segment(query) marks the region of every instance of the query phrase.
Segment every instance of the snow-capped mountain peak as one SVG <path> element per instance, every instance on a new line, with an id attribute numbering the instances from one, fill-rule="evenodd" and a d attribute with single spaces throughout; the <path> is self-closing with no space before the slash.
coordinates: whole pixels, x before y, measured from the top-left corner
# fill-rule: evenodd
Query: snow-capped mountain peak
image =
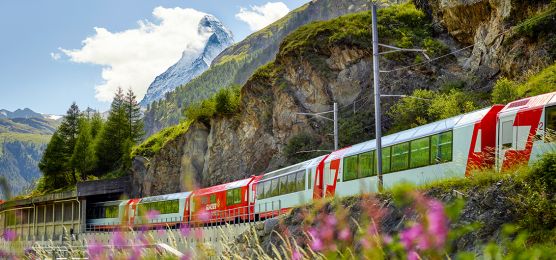
<path id="1" fill-rule="evenodd" d="M 198 28 L 199 33 L 207 36 L 205 47 L 201 50 L 184 50 L 181 58 L 177 63 L 173 65 L 160 75 L 156 77 L 149 87 L 145 96 L 140 103 L 142 107 L 146 107 L 147 105 L 164 97 L 166 93 L 173 91 L 177 87 L 186 83 L 208 69 L 213 59 L 226 48 L 233 44 L 233 35 L 217 18 L 211 15 L 206 15 L 199 21 Z"/>

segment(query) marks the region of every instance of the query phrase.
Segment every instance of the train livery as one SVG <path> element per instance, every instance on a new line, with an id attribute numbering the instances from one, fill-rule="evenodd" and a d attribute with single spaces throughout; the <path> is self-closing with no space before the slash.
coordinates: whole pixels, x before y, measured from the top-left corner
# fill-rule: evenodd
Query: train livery
<path id="1" fill-rule="evenodd" d="M 188 192 L 117 201 L 100 202 L 89 205 L 87 211 L 87 225 L 94 228 L 124 225 L 135 225 L 160 223 L 166 225 L 198 223 L 202 224 L 252 220 L 266 218 L 319 198 L 336 196 L 341 197 L 377 191 L 375 139 L 365 142 L 340 149 L 329 154 L 257 176 L 252 176 L 242 180 Z M 556 92 L 513 101 L 506 105 L 497 105 L 382 137 L 382 167 L 384 187 L 388 188 L 400 182 L 423 184 L 446 178 L 472 176 L 475 170 L 486 169 L 506 170 L 517 165 L 532 163 L 545 153 L 556 150 Z M 145 220 L 145 215 L 154 211 L 159 213 Z"/>

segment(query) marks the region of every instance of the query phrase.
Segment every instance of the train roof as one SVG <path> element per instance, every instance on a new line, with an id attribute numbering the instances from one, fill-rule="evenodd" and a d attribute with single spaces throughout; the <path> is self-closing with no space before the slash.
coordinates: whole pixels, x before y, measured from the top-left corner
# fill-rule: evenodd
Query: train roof
<path id="1" fill-rule="evenodd" d="M 510 113 L 518 110 L 531 109 L 536 108 L 543 107 L 547 105 L 556 103 L 556 92 L 549 93 L 536 96 L 525 98 L 515 101 L 508 103 L 498 114 Z"/>
<path id="2" fill-rule="evenodd" d="M 257 176 L 253 176 L 246 179 L 244 179 L 232 182 L 219 185 L 205 188 L 194 191 L 193 192 L 193 196 L 201 196 L 209 194 L 211 194 L 228 190 L 246 186 L 250 184 L 251 182 L 257 178 L 259 178 Z"/>
<path id="3" fill-rule="evenodd" d="M 483 117 L 494 107 L 490 107 L 438 121 L 414 128 L 406 130 L 393 134 L 382 137 L 382 146 L 384 147 L 432 135 L 451 130 L 455 128 L 464 126 L 469 124 L 473 124 L 483 119 Z M 343 156 L 348 156 L 376 149 L 375 139 L 354 145 L 345 149 L 345 151 L 339 150 L 334 153 L 341 152 Z"/>
<path id="4" fill-rule="evenodd" d="M 130 200 L 115 200 L 117 201 L 112 201 L 96 202 L 89 204 L 92 206 L 110 206 L 121 205 L 122 203 L 126 203 Z"/>
<path id="5" fill-rule="evenodd" d="M 181 192 L 179 193 L 167 194 L 142 198 L 140 202 L 138 203 L 144 203 L 160 201 L 175 200 L 176 200 L 184 198 L 188 198 L 192 192 Z"/>
<path id="6" fill-rule="evenodd" d="M 293 165 L 283 168 L 267 173 L 264 174 L 262 178 L 258 180 L 259 182 L 265 180 L 272 179 L 281 176 L 289 174 L 303 169 L 304 170 L 308 168 L 311 168 L 317 165 L 326 155 L 324 155 L 319 157 L 315 158 Z"/>

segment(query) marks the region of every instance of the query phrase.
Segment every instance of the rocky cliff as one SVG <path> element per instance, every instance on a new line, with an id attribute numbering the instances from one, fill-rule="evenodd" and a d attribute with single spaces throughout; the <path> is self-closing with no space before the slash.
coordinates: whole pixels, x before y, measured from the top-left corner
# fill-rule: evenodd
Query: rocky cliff
<path id="1" fill-rule="evenodd" d="M 258 69 L 242 88 L 240 112 L 232 116 L 216 116 L 205 125 L 200 135 L 195 127 L 176 142 L 164 147 L 145 164 L 146 159 L 136 158 L 134 174 L 138 176 L 152 176 L 144 183 L 140 177 L 137 183 L 143 183 L 143 194 L 150 195 L 183 190 L 184 184 L 174 185 L 167 189 L 162 188 L 168 175 L 175 181 L 193 177 L 204 187 L 239 179 L 290 164 L 287 148 L 296 137 L 305 136 L 302 142 L 316 143 L 318 148 L 331 150 L 330 125 L 327 121 L 296 114 L 300 112 L 316 113 L 329 110 L 334 101 L 340 106 L 340 127 L 341 145 L 347 145 L 373 138 L 373 122 L 371 93 L 372 71 L 371 56 L 370 14 L 365 12 L 324 22 L 317 22 L 300 28 L 283 40 L 275 61 Z M 547 40 L 554 31 L 542 31 L 533 36 L 512 31 L 483 37 L 496 27 L 505 31 L 545 10 L 550 5 L 523 4 L 530 13 L 521 17 L 504 18 L 502 10 L 516 10 L 514 1 L 450 1 L 450 6 L 444 1 L 416 1 L 421 11 L 416 10 L 412 4 L 383 9 L 379 13 L 381 43 L 424 48 L 434 60 L 429 63 L 419 63 L 425 60 L 420 54 L 410 53 L 386 55 L 381 58 L 381 69 L 390 72 L 381 74 L 381 87 L 384 94 L 409 94 L 415 89 L 439 89 L 456 84 L 458 87 L 488 94 L 497 77 L 523 74 L 525 70 L 517 71 L 510 68 L 535 68 L 549 62 L 554 62 L 554 56 L 536 56 L 542 53 L 551 53 L 550 44 Z M 189 161 L 189 154 L 203 155 L 203 171 L 199 173 L 200 167 L 191 167 L 179 161 Z M 483 4 L 487 5 L 463 17 L 457 10 Z M 388 109 L 394 100 L 384 99 L 383 110 Z M 519 52 L 529 58 L 513 58 L 513 52 Z M 475 44 L 465 50 L 449 54 L 470 44 Z M 383 118 L 384 127 L 388 129 L 389 119 Z M 420 64 L 404 69 L 399 69 L 410 64 Z M 523 50 L 515 50 L 516 46 L 522 46 Z M 304 154 L 293 154 L 300 157 Z"/>

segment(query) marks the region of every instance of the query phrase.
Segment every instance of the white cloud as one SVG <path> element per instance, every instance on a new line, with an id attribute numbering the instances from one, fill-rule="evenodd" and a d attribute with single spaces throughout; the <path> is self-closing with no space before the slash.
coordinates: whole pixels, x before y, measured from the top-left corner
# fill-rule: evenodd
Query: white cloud
<path id="1" fill-rule="evenodd" d="M 251 6 L 249 9 L 245 8 L 240 8 L 240 11 L 234 16 L 238 19 L 248 24 L 251 30 L 255 31 L 259 30 L 263 28 L 286 15 L 290 10 L 283 2 L 267 2 L 266 4 L 259 6 Z"/>
<path id="2" fill-rule="evenodd" d="M 130 29 L 119 32 L 111 32 L 107 29 L 95 27 L 95 34 L 83 40 L 81 49 L 59 49 L 74 62 L 95 64 L 103 66 L 102 73 L 103 83 L 96 86 L 96 98 L 101 101 L 111 101 L 115 90 L 119 87 L 132 89 L 140 99 L 144 96 L 149 85 L 156 77 L 180 59 L 182 52 L 192 55 L 200 53 L 210 35 L 210 32 L 198 32 L 198 23 L 206 14 L 193 9 L 171 8 L 156 7 L 153 11 L 153 15 L 160 23 L 154 23 L 147 20 L 138 22 L 138 28 Z M 56 55 L 51 55 L 55 59 Z"/>
<path id="3" fill-rule="evenodd" d="M 59 60 L 61 58 L 61 54 L 59 53 L 51 52 L 50 55 L 53 60 Z"/>

